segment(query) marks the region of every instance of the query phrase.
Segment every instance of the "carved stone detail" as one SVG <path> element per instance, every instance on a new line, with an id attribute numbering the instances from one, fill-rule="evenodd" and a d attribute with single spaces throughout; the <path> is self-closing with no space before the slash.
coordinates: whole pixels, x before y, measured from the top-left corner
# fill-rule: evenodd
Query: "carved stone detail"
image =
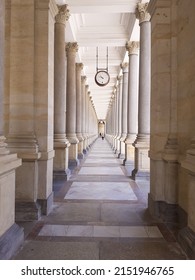
<path id="1" fill-rule="evenodd" d="M 83 66 L 84 67 L 83 63 L 76 63 L 76 68 L 79 70 L 83 70 Z"/>
<path id="2" fill-rule="evenodd" d="M 78 50 L 78 43 L 76 42 L 68 42 L 66 45 L 66 51 L 69 52 L 75 52 L 75 54 Z"/>
<path id="3" fill-rule="evenodd" d="M 134 54 L 138 54 L 139 46 L 139 42 L 137 41 L 130 41 L 126 43 L 126 50 L 128 51 L 128 55 Z"/>
<path id="4" fill-rule="evenodd" d="M 86 76 L 81 76 L 81 80 L 82 82 L 86 82 L 87 78 Z"/>
<path id="5" fill-rule="evenodd" d="M 136 16 L 139 20 L 139 24 L 141 24 L 141 23 L 146 21 L 150 21 L 151 17 L 147 10 L 148 6 L 148 3 L 138 3 L 137 7 Z"/>
<path id="6" fill-rule="evenodd" d="M 129 66 L 128 62 L 124 62 L 120 64 L 121 70 L 122 68 L 123 73 L 126 72 L 128 72 L 128 66 Z"/>
<path id="7" fill-rule="evenodd" d="M 65 5 L 59 6 L 58 4 L 58 13 L 55 18 L 57 24 L 58 23 L 65 24 L 68 19 L 69 19 L 70 15 L 68 8 L 67 10 L 67 5 Z"/>

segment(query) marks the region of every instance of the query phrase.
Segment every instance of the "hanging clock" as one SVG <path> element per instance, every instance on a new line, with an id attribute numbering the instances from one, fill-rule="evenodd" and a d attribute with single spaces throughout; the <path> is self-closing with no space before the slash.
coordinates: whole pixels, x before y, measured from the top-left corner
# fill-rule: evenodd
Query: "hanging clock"
<path id="1" fill-rule="evenodd" d="M 108 72 L 108 46 L 107 49 L 107 67 L 105 68 L 99 68 L 98 65 L 98 48 L 97 46 L 96 61 L 96 70 L 95 81 L 98 86 L 105 86 L 109 83 L 110 79 L 110 76 Z"/>
<path id="2" fill-rule="evenodd" d="M 104 86 L 108 84 L 110 80 L 110 78 L 109 73 L 105 70 L 101 70 L 97 72 L 95 76 L 95 81 L 98 86 Z"/>

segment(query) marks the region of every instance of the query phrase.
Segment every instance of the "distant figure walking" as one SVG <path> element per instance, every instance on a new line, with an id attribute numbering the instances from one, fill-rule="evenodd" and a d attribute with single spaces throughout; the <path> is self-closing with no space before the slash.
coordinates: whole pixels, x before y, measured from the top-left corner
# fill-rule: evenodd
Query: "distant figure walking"
<path id="1" fill-rule="evenodd" d="M 102 140 L 104 140 L 104 136 L 102 134 Z"/>

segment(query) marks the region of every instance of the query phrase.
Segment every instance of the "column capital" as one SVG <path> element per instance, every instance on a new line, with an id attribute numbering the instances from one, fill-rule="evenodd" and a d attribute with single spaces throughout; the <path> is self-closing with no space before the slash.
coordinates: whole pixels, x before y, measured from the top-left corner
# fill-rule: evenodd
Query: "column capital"
<path id="1" fill-rule="evenodd" d="M 143 23 L 141 22 L 146 22 L 150 21 L 151 17 L 147 10 L 149 2 L 148 4 L 148 2 L 146 3 L 138 3 L 137 5 L 136 16 L 139 20 L 139 24 Z"/>
<path id="2" fill-rule="evenodd" d="M 66 21 L 69 19 L 70 15 L 68 8 L 67 10 L 67 5 L 57 5 L 58 9 L 58 13 L 55 17 L 56 23 L 64 24 L 65 26 Z"/>
<path id="3" fill-rule="evenodd" d="M 120 84 L 122 81 L 122 75 L 118 76 L 117 75 L 117 79 Z"/>
<path id="4" fill-rule="evenodd" d="M 69 42 L 67 43 L 66 44 L 66 51 L 67 53 L 71 52 L 76 53 L 78 50 L 78 43 L 76 42 Z"/>
<path id="5" fill-rule="evenodd" d="M 76 63 L 76 69 L 79 70 L 83 70 L 84 65 L 82 64 L 84 63 Z"/>
<path id="6" fill-rule="evenodd" d="M 120 66 L 123 72 L 124 73 L 128 72 L 128 68 L 129 64 L 126 62 L 124 62 L 120 64 Z"/>
<path id="7" fill-rule="evenodd" d="M 128 52 L 129 57 L 130 55 L 135 54 L 137 55 L 138 54 L 139 46 L 139 41 L 130 41 L 126 43 L 126 49 Z"/>
<path id="8" fill-rule="evenodd" d="M 82 82 L 86 82 L 87 78 L 86 76 L 81 76 L 81 80 Z"/>

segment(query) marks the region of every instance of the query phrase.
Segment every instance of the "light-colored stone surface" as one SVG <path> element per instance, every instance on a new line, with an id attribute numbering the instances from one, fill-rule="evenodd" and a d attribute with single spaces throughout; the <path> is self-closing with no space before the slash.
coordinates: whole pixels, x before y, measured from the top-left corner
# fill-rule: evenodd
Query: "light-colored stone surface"
<path id="1" fill-rule="evenodd" d="M 81 237 L 113 237 L 118 238 L 116 237 L 125 238 L 163 238 L 163 237 L 158 228 L 159 227 L 153 226 L 146 226 L 148 227 L 140 226 L 113 226 L 85 225 L 44 225 L 39 234 L 39 236 L 63 236 L 76 237 L 74 236 Z"/>
<path id="2" fill-rule="evenodd" d="M 111 169 L 108 167 L 82 167 L 80 171 L 79 170 L 79 175 L 123 175 L 123 173 L 120 167 L 114 167 Z"/>
<path id="3" fill-rule="evenodd" d="M 16 154 L 11 154 L 13 155 L 8 155 L 0 156 L 0 236 L 14 224 L 15 220 L 15 169 L 21 165 L 21 160 L 17 158 Z"/>
<path id="4" fill-rule="evenodd" d="M 80 199 L 111 200 L 137 200 L 137 198 L 134 193 L 129 183 L 125 182 L 120 183 L 118 182 L 74 182 L 71 186 L 65 197 L 65 199 Z"/>

